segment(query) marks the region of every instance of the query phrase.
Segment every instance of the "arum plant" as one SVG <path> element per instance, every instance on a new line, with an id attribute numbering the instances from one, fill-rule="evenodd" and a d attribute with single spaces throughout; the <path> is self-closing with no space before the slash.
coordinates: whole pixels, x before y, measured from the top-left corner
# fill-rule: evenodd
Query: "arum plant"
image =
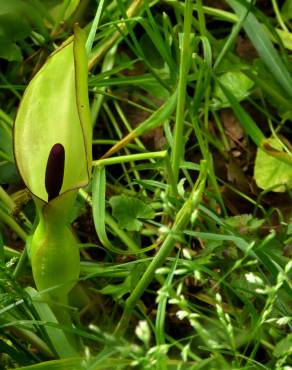
<path id="1" fill-rule="evenodd" d="M 75 27 L 74 35 L 65 42 L 49 57 L 44 65 L 29 84 L 25 92 L 18 111 L 14 127 L 14 148 L 16 162 L 20 173 L 35 202 L 38 216 L 38 223 L 31 240 L 30 256 L 34 280 L 38 291 L 46 291 L 43 296 L 55 302 L 66 304 L 68 294 L 73 287 L 79 276 L 80 260 L 78 246 L 70 228 L 68 217 L 79 188 L 85 186 L 90 180 L 92 162 L 91 147 L 92 135 L 88 97 L 87 78 L 88 73 L 85 46 L 85 36 L 80 28 Z"/>

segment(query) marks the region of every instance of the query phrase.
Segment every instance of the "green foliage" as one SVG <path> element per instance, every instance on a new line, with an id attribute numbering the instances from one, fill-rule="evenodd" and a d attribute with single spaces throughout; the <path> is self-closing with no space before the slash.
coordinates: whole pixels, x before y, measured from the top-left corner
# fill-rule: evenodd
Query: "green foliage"
<path id="1" fill-rule="evenodd" d="M 276 345 L 273 353 L 277 358 L 285 356 L 290 355 L 292 354 L 292 334 L 290 333 Z"/>
<path id="2" fill-rule="evenodd" d="M 227 72 L 223 74 L 218 78 L 218 82 L 224 85 L 234 96 L 238 101 L 242 101 L 248 97 L 250 93 L 250 91 L 254 84 L 243 72 L 237 71 L 232 72 Z M 217 83 L 214 89 L 214 108 L 230 106 L 230 104 L 224 93 L 220 87 L 221 86 Z"/>
<path id="3" fill-rule="evenodd" d="M 145 220 L 149 219 L 153 219 L 155 215 L 154 211 L 150 205 L 146 204 L 141 200 L 139 199 L 126 196 L 115 196 L 110 198 L 109 202 L 112 208 L 112 214 L 116 219 L 120 227 L 129 231 L 140 231 L 143 225 L 139 219 L 143 219 Z"/>
<path id="4" fill-rule="evenodd" d="M 14 0 L 9 1 L 1 0 L 0 3 L 0 57 L 10 62 L 17 61 L 21 61 L 23 57 L 21 47 L 19 46 L 30 34 L 34 27 L 46 37 L 48 33 L 44 25 L 47 15 L 40 12 L 40 5 L 37 0 L 34 4 L 32 1 Z M 42 17 L 45 15 L 45 18 Z"/>
<path id="5" fill-rule="evenodd" d="M 242 214 L 232 217 L 231 217 L 225 220 L 226 224 L 239 232 L 240 234 L 245 235 L 251 235 L 257 232 L 260 228 L 265 222 L 266 221 L 262 219 L 258 219 L 250 214 Z"/>
<path id="6" fill-rule="evenodd" d="M 23 13 L 25 10 L 25 4 L 20 1 L 14 0 L 9 2 L 5 1 L 1 1 L 0 4 L 0 47 L 0 57 L 9 61 L 19 61 L 22 59 L 21 48 L 15 43 L 18 41 L 24 39 L 28 36 L 31 31 L 31 28 L 27 20 L 23 17 Z"/>
<path id="7" fill-rule="evenodd" d="M 268 189 L 272 190 L 276 192 L 284 192 L 288 186 L 290 189 L 292 185 L 292 165 L 284 162 L 277 158 L 267 153 L 263 150 L 259 148 L 257 152 L 256 160 L 255 161 L 254 174 L 257 185 L 262 189 L 266 190 Z M 279 140 L 280 139 L 272 138 L 267 141 L 271 148 L 278 150 L 279 152 L 283 151 L 283 146 Z"/>

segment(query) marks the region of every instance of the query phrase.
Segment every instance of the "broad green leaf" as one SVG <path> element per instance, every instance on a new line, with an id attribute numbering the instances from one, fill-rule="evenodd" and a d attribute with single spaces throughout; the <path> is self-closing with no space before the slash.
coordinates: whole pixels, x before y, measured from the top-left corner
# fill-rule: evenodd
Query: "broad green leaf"
<path id="1" fill-rule="evenodd" d="M 284 192 L 286 188 L 285 185 L 292 187 L 292 166 L 273 156 L 268 154 L 263 150 L 259 148 L 257 152 L 255 163 L 254 174 L 255 180 L 257 184 L 260 188 L 265 190 L 270 189 L 276 192 Z M 281 145 L 277 139 L 272 138 L 267 140 L 266 140 L 272 148 L 281 151 L 282 149 Z"/>
<path id="2" fill-rule="evenodd" d="M 28 189 L 36 196 L 46 202 L 48 197 L 45 185 L 45 176 L 47 163 L 50 151 L 55 144 L 62 144 L 65 151 L 65 164 L 63 181 L 60 194 L 73 189 L 81 187 L 87 184 L 90 176 L 92 159 L 91 154 L 91 128 L 87 86 L 87 61 L 84 36 L 80 29 L 76 28 L 74 38 L 70 38 L 55 52 L 49 58 L 27 87 L 19 108 L 14 127 L 14 145 L 16 161 L 21 175 Z"/>
<path id="3" fill-rule="evenodd" d="M 250 93 L 250 91 L 254 84 L 252 80 L 247 77 L 243 72 L 239 71 L 234 71 L 232 72 L 227 72 L 218 77 L 218 81 L 226 87 L 229 91 L 233 93 L 234 97 L 239 101 L 245 99 Z M 223 107 L 230 106 L 230 103 L 218 83 L 216 83 L 214 90 L 214 97 L 215 99 L 213 103 L 215 107 L 218 106 Z"/>
<path id="4" fill-rule="evenodd" d="M 111 204 L 113 211 L 113 215 L 117 220 L 121 228 L 131 231 L 139 231 L 142 226 L 142 222 L 138 219 L 150 219 L 154 218 L 155 214 L 154 210 L 148 205 L 143 202 L 142 200 L 122 195 L 122 196 L 112 196 L 109 202 Z"/>

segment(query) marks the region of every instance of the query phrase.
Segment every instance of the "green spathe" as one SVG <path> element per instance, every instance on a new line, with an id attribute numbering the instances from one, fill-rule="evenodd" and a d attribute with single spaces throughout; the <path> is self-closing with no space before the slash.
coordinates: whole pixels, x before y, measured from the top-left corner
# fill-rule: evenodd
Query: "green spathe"
<path id="1" fill-rule="evenodd" d="M 91 171 L 92 158 L 91 153 L 91 127 L 89 106 L 87 90 L 87 61 L 84 36 L 82 31 L 76 27 L 74 37 L 68 40 L 50 56 L 44 65 L 28 85 L 19 108 L 14 127 L 14 146 L 16 162 L 22 177 L 27 187 L 35 196 L 44 201 L 48 202 L 48 195 L 46 191 L 44 179 L 48 157 L 51 149 L 56 143 L 62 144 L 65 150 L 65 160 L 64 177 L 60 194 L 83 186 L 88 183 Z"/>

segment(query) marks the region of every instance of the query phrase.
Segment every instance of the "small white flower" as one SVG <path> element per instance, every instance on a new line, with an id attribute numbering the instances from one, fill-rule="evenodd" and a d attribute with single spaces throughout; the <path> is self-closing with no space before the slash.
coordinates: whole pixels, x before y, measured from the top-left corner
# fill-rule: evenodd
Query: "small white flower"
<path id="1" fill-rule="evenodd" d="M 183 310 L 180 310 L 176 312 L 176 316 L 177 316 L 179 320 L 183 320 L 184 318 L 188 317 L 189 313 L 188 312 Z"/>
<path id="2" fill-rule="evenodd" d="M 147 321 L 143 320 L 140 320 L 135 330 L 135 333 L 140 340 L 146 345 L 148 345 L 150 341 L 151 335 L 150 329 L 148 324 Z"/>
<path id="3" fill-rule="evenodd" d="M 246 279 L 249 283 L 257 285 L 264 285 L 264 283 L 262 279 L 253 273 L 246 273 L 245 276 Z"/>
<path id="4" fill-rule="evenodd" d="M 282 317 L 277 320 L 276 322 L 279 326 L 283 326 L 288 324 L 292 319 L 291 317 L 289 317 L 285 316 L 287 317 Z"/>

